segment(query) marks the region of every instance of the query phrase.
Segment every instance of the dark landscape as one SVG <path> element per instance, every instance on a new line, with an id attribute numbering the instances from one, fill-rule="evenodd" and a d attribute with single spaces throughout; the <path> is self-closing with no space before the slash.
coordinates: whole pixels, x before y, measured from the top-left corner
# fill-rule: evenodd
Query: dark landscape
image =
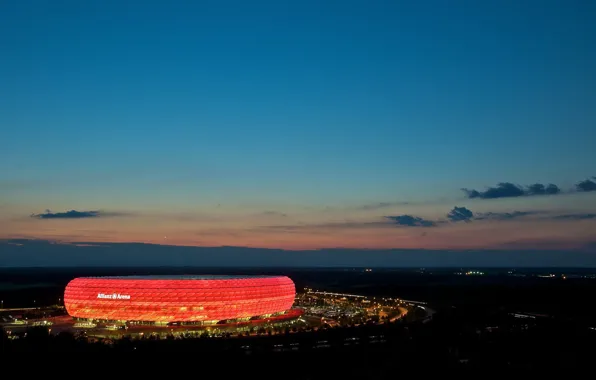
<path id="1" fill-rule="evenodd" d="M 444 368 L 507 368 L 511 369 L 554 368 L 588 368 L 595 350 L 590 343 L 596 336 L 596 308 L 588 301 L 596 289 L 595 270 L 569 268 L 554 270 L 547 268 L 516 269 L 508 268 L 426 268 L 414 269 L 346 268 L 342 269 L 268 268 L 121 268 L 38 268 L 0 269 L 0 295 L 6 308 L 28 307 L 54 304 L 62 295 L 65 285 L 75 276 L 184 274 L 281 274 L 289 276 L 295 281 L 297 290 L 307 287 L 326 291 L 386 297 L 397 297 L 425 303 L 436 311 L 432 318 L 420 320 L 412 317 L 393 323 L 354 327 L 337 327 L 315 332 L 299 332 L 283 335 L 255 337 L 199 338 L 155 340 L 124 337 L 110 345 L 82 341 L 68 334 L 48 335 L 44 328 L 33 327 L 29 336 L 21 341 L 3 342 L 5 352 L 72 351 L 112 353 L 193 352 L 202 356 L 250 358 L 251 365 L 272 359 L 322 361 L 329 355 L 339 355 L 346 360 L 353 356 L 362 363 L 353 369 L 333 368 L 334 373 L 358 373 L 368 376 L 387 373 L 398 368 L 418 368 L 430 365 L 440 365 Z M 306 374 L 297 370 L 289 377 L 306 378 Z"/>

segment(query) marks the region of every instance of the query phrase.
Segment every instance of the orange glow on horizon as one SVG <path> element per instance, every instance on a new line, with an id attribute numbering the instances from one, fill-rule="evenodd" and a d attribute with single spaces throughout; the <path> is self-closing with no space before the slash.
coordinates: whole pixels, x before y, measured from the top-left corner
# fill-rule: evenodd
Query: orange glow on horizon
<path id="1" fill-rule="evenodd" d="M 228 246 L 296 250 L 312 250 L 334 248 L 362 249 L 514 249 L 518 246 L 523 247 L 531 246 L 544 247 L 549 244 L 556 245 L 560 248 L 577 248 L 593 240 L 594 221 L 579 221 L 571 223 L 564 223 L 548 221 L 535 223 L 519 222 L 481 223 L 460 224 L 451 226 L 426 228 L 400 228 L 389 225 L 378 227 L 335 227 L 331 228 L 302 226 L 293 230 L 246 228 L 203 228 L 199 227 L 195 230 L 190 226 L 178 227 L 166 224 L 150 228 L 144 223 L 98 224 L 86 229 L 76 228 L 70 220 L 69 223 L 51 225 L 44 223 L 3 229 L 0 238 L 5 239 L 42 239 L 65 243 L 139 243 L 180 246 L 215 247 Z M 160 228 L 159 232 L 155 232 L 155 228 Z"/>

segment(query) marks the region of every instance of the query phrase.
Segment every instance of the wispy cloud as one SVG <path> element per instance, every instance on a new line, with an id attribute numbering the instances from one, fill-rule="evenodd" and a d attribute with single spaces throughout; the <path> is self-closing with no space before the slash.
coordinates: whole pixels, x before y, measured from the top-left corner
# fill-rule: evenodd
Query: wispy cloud
<path id="1" fill-rule="evenodd" d="M 393 222 L 395 225 L 409 227 L 434 227 L 436 224 L 436 222 L 419 217 L 410 215 L 399 215 L 397 216 L 385 216 L 385 218 Z"/>
<path id="2" fill-rule="evenodd" d="M 48 209 L 44 213 L 36 214 L 31 214 L 30 217 L 38 219 L 77 219 L 90 218 L 107 217 L 124 216 L 129 214 L 114 212 L 103 212 L 98 210 L 88 211 L 82 211 L 72 210 L 64 212 L 53 212 Z"/>
<path id="3" fill-rule="evenodd" d="M 461 207 L 455 206 L 447 215 L 447 217 L 450 221 L 455 222 L 463 221 L 465 222 L 469 222 L 474 216 L 473 212 L 465 207 Z"/>
<path id="4" fill-rule="evenodd" d="M 411 203 L 407 202 L 376 202 L 378 203 L 373 203 L 361 205 L 360 205 L 354 208 L 357 210 L 375 210 L 382 209 L 390 207 L 397 206 L 409 205 Z"/>
<path id="5" fill-rule="evenodd" d="M 551 184 L 546 185 L 538 183 L 530 185 L 525 187 L 508 182 L 503 182 L 494 187 L 489 187 L 483 191 L 472 189 L 462 188 L 468 199 L 490 199 L 507 198 L 527 196 L 550 195 L 560 194 L 561 190 L 557 185 Z"/>
<path id="6" fill-rule="evenodd" d="M 558 214 L 537 210 L 517 210 L 506 212 L 474 212 L 465 206 L 455 206 L 442 218 L 430 219 L 419 216 L 407 214 L 383 216 L 381 220 L 375 221 L 365 220 L 361 221 L 355 220 L 347 220 L 343 222 L 315 223 L 299 223 L 292 225 L 275 225 L 258 227 L 254 230 L 265 230 L 285 232 L 296 232 L 323 233 L 330 230 L 398 227 L 409 228 L 426 228 L 453 225 L 462 222 L 466 223 L 479 222 L 503 222 L 515 220 L 531 221 L 566 220 L 587 220 L 596 219 L 596 214 L 592 213 L 568 214 Z"/>
<path id="7" fill-rule="evenodd" d="M 319 231 L 323 232 L 327 230 L 356 229 L 389 226 L 389 223 L 382 221 L 346 221 L 344 222 L 312 223 L 299 223 L 292 225 L 274 225 L 257 227 L 256 230 L 267 230 L 289 232 L 307 231 L 311 233 Z"/>
<path id="8" fill-rule="evenodd" d="M 374 221 L 352 221 L 306 224 L 308 223 L 299 223 L 292 225 L 275 225 L 258 227 L 257 230 L 265 230 L 291 232 L 306 231 L 313 232 L 329 230 L 346 229 L 354 229 L 384 227 L 408 227 L 425 228 L 442 226 L 462 222 L 468 223 L 478 221 L 508 221 L 516 219 L 525 219 L 534 221 L 541 220 L 579 220 L 596 219 L 596 214 L 587 213 L 581 214 L 574 214 L 554 215 L 544 211 L 533 210 L 502 212 L 480 212 L 476 213 L 464 206 L 454 206 L 443 218 L 433 219 L 429 219 L 414 215 L 407 214 L 384 216 L 384 220 Z M 539 218 L 528 218 L 534 216 L 541 216 Z"/>
<path id="9" fill-rule="evenodd" d="M 553 219 L 568 220 L 583 220 L 596 219 L 596 214 L 594 213 L 582 213 L 578 214 L 571 214 L 557 215 L 553 217 Z"/>
<path id="10" fill-rule="evenodd" d="M 464 222 L 468 223 L 473 221 L 488 220 L 499 220 L 499 221 L 515 219 L 543 213 L 539 211 L 527 211 L 497 212 L 475 213 L 466 207 L 460 206 L 454 206 L 446 215 L 446 220 L 442 219 L 432 220 L 410 215 L 390 216 L 385 218 L 389 219 L 399 226 L 420 227 L 433 227 L 449 222 L 453 223 Z"/>
<path id="11" fill-rule="evenodd" d="M 538 214 L 542 214 L 542 212 L 536 211 L 515 211 L 511 212 L 502 212 L 504 213 L 495 212 L 477 213 L 474 217 L 475 220 L 509 220 L 517 218 L 529 216 Z"/>
<path id="12" fill-rule="evenodd" d="M 452 222 L 466 221 L 466 222 L 486 220 L 499 221 L 504 221 L 540 215 L 542 219 L 559 220 L 577 220 L 596 219 L 596 214 L 592 213 L 554 215 L 544 211 L 533 210 L 525 211 L 497 212 L 485 212 L 475 213 L 471 210 L 465 207 L 460 207 L 456 206 L 447 214 L 447 218 Z"/>
<path id="13" fill-rule="evenodd" d="M 269 210 L 261 213 L 261 215 L 269 216 L 282 217 L 286 217 L 289 216 L 285 213 L 280 212 L 276 211 Z"/>
<path id="14" fill-rule="evenodd" d="M 487 188 L 483 191 L 465 188 L 461 189 L 465 194 L 468 199 L 488 199 L 509 198 L 529 196 L 538 196 L 564 194 L 560 187 L 554 184 L 547 184 L 537 183 L 526 186 L 519 185 L 509 182 L 501 182 L 495 186 Z M 567 192 L 589 192 L 596 191 L 596 177 L 592 177 L 578 182 L 572 190 Z"/>
<path id="15" fill-rule="evenodd" d="M 523 211 L 501 212 L 495 212 L 475 213 L 471 210 L 465 207 L 460 207 L 456 206 L 447 214 L 447 218 L 452 222 L 461 222 L 459 221 L 469 222 L 477 220 L 500 220 L 498 221 L 510 220 L 544 213 L 540 211 Z"/>

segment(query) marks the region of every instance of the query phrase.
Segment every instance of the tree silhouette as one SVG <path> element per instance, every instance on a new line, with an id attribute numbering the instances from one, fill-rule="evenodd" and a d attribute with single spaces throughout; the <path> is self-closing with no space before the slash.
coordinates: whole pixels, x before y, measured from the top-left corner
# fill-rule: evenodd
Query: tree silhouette
<path id="1" fill-rule="evenodd" d="M 8 349 L 9 339 L 8 341 L 8 336 L 5 331 L 1 326 L 0 328 L 0 353 L 3 353 L 7 351 Z"/>

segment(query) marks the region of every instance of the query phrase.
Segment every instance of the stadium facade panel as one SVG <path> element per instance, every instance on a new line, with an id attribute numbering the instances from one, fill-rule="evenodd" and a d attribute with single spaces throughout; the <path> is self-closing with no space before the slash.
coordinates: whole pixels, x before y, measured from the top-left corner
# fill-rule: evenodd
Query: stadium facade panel
<path id="1" fill-rule="evenodd" d="M 136 321 L 162 323 L 181 322 L 213 322 L 227 320 L 238 320 L 255 317 L 277 314 L 291 309 L 295 296 L 295 285 L 290 278 L 283 276 L 132 276 L 128 277 L 86 277 L 76 278 L 69 282 L 65 289 L 64 304 L 69 315 L 76 318 L 115 321 Z"/>

